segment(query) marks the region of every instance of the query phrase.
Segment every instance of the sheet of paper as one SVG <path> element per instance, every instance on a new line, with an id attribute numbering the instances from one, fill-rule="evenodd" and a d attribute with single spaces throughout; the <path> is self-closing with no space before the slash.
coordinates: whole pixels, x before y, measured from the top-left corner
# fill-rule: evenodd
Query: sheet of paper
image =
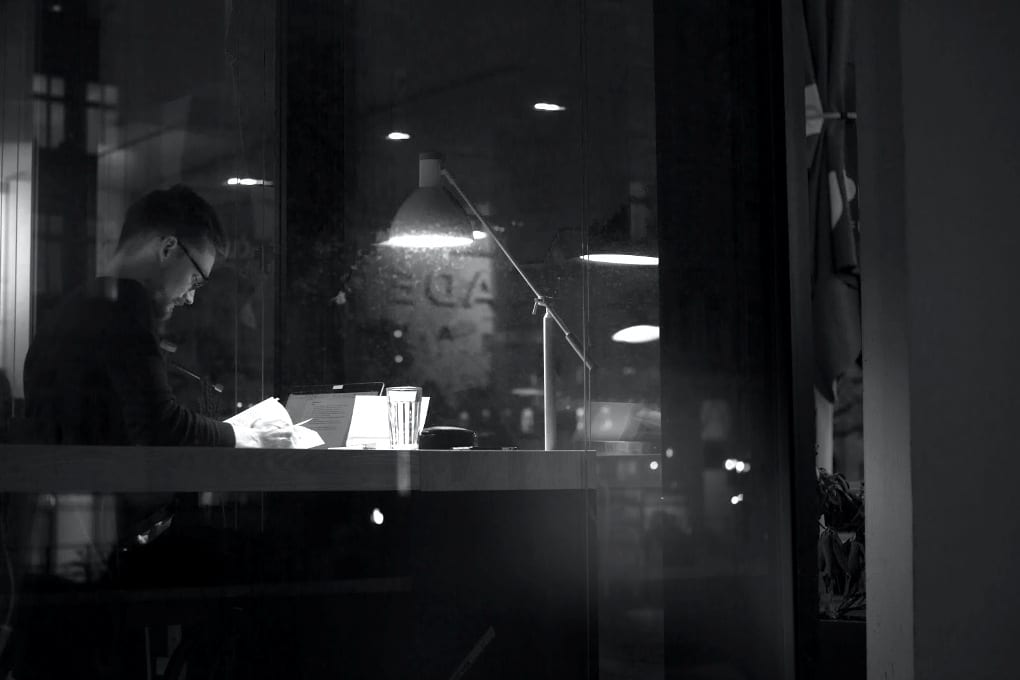
<path id="1" fill-rule="evenodd" d="M 250 427 L 255 421 L 260 420 L 271 422 L 281 422 L 287 425 L 292 425 L 294 421 L 288 411 L 274 396 L 256 404 L 228 419 L 224 422 L 243 427 Z M 325 445 L 325 442 L 319 433 L 303 425 L 293 427 L 294 448 L 301 449 L 307 449 Z"/>
<path id="2" fill-rule="evenodd" d="M 307 425 L 308 429 L 315 430 L 327 446 L 342 446 L 347 439 L 352 420 L 356 394 L 330 393 L 320 394 L 293 394 L 288 398 L 287 409 L 293 422 L 301 422 L 307 419 L 311 419 Z"/>
<path id="3" fill-rule="evenodd" d="M 229 418 L 225 422 L 243 427 L 250 427 L 255 420 L 274 421 L 281 421 L 289 425 L 294 423 L 288 412 L 276 397 L 270 397 Z"/>
<path id="4" fill-rule="evenodd" d="M 324 445 L 325 443 L 319 433 L 307 427 L 298 425 L 294 427 L 293 435 L 294 437 L 294 448 L 299 449 L 309 449 Z"/>
<path id="5" fill-rule="evenodd" d="M 352 419 L 344 448 L 358 448 L 389 449 L 389 429 L 387 400 L 386 396 L 362 395 L 356 395 Z M 422 410 L 419 426 L 419 434 L 424 425 L 428 411 L 429 397 L 422 397 Z"/>

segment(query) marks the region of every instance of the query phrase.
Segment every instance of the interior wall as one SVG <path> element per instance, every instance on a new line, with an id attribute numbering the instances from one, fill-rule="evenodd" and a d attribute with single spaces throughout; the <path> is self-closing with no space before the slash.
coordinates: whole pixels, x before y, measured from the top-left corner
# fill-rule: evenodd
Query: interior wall
<path id="1" fill-rule="evenodd" d="M 973 4 L 936 0 L 926 3 L 862 3 L 858 27 L 865 364 L 865 442 L 868 527 L 868 634 L 869 678 L 1002 678 L 1015 674 L 1016 613 L 1020 598 L 1015 566 L 1020 555 L 1020 515 L 1015 508 L 1014 480 L 1020 469 L 1013 421 L 1020 402 L 1014 383 L 1020 372 L 1020 330 L 1013 291 L 1020 290 L 1020 271 L 1015 264 L 1015 194 L 1020 175 L 1020 137 L 1014 127 L 1020 113 L 1020 84 L 1014 66 L 1020 62 L 1020 45 L 1015 39 L 1020 7 L 1006 0 Z"/>
<path id="2" fill-rule="evenodd" d="M 867 667 L 869 677 L 897 679 L 914 678 L 913 517 L 910 435 L 910 397 L 907 332 L 908 311 L 903 192 L 904 182 L 903 125 L 900 70 L 897 49 L 899 38 L 898 4 L 870 1 L 860 5 L 857 18 L 858 54 L 857 62 L 858 126 L 862 235 L 861 240 L 863 372 L 869 390 L 863 405 L 866 508 Z"/>

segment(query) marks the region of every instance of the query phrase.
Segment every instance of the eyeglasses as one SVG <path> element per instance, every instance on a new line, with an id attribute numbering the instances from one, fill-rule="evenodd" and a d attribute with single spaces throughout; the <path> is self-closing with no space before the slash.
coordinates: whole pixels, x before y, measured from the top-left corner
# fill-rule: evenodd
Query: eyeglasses
<path id="1" fill-rule="evenodd" d="M 193 283 L 192 289 L 196 290 L 206 283 L 209 277 L 204 273 L 194 258 L 190 253 L 181 240 L 178 238 L 177 243 L 183 252 L 190 261 L 201 278 L 201 279 Z"/>

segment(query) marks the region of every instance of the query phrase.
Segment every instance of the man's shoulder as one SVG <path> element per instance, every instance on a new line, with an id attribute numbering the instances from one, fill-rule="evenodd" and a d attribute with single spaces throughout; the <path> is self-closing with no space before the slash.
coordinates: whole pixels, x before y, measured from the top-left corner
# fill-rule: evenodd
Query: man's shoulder
<path id="1" fill-rule="evenodd" d="M 67 343 L 95 340 L 116 346 L 124 342 L 135 344 L 141 340 L 158 344 L 142 295 L 128 286 L 117 285 L 119 280 L 97 279 L 70 291 L 40 325 L 35 335 L 35 341 Z"/>

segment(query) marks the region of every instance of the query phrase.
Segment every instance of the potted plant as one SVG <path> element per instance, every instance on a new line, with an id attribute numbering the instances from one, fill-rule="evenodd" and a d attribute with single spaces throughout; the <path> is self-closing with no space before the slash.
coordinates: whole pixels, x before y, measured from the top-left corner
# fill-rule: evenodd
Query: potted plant
<path id="1" fill-rule="evenodd" d="M 819 591 L 820 614 L 827 619 L 863 618 L 865 606 L 865 579 L 864 496 L 863 489 L 854 492 L 842 474 L 819 469 L 817 479 L 820 511 L 818 549 Z"/>

